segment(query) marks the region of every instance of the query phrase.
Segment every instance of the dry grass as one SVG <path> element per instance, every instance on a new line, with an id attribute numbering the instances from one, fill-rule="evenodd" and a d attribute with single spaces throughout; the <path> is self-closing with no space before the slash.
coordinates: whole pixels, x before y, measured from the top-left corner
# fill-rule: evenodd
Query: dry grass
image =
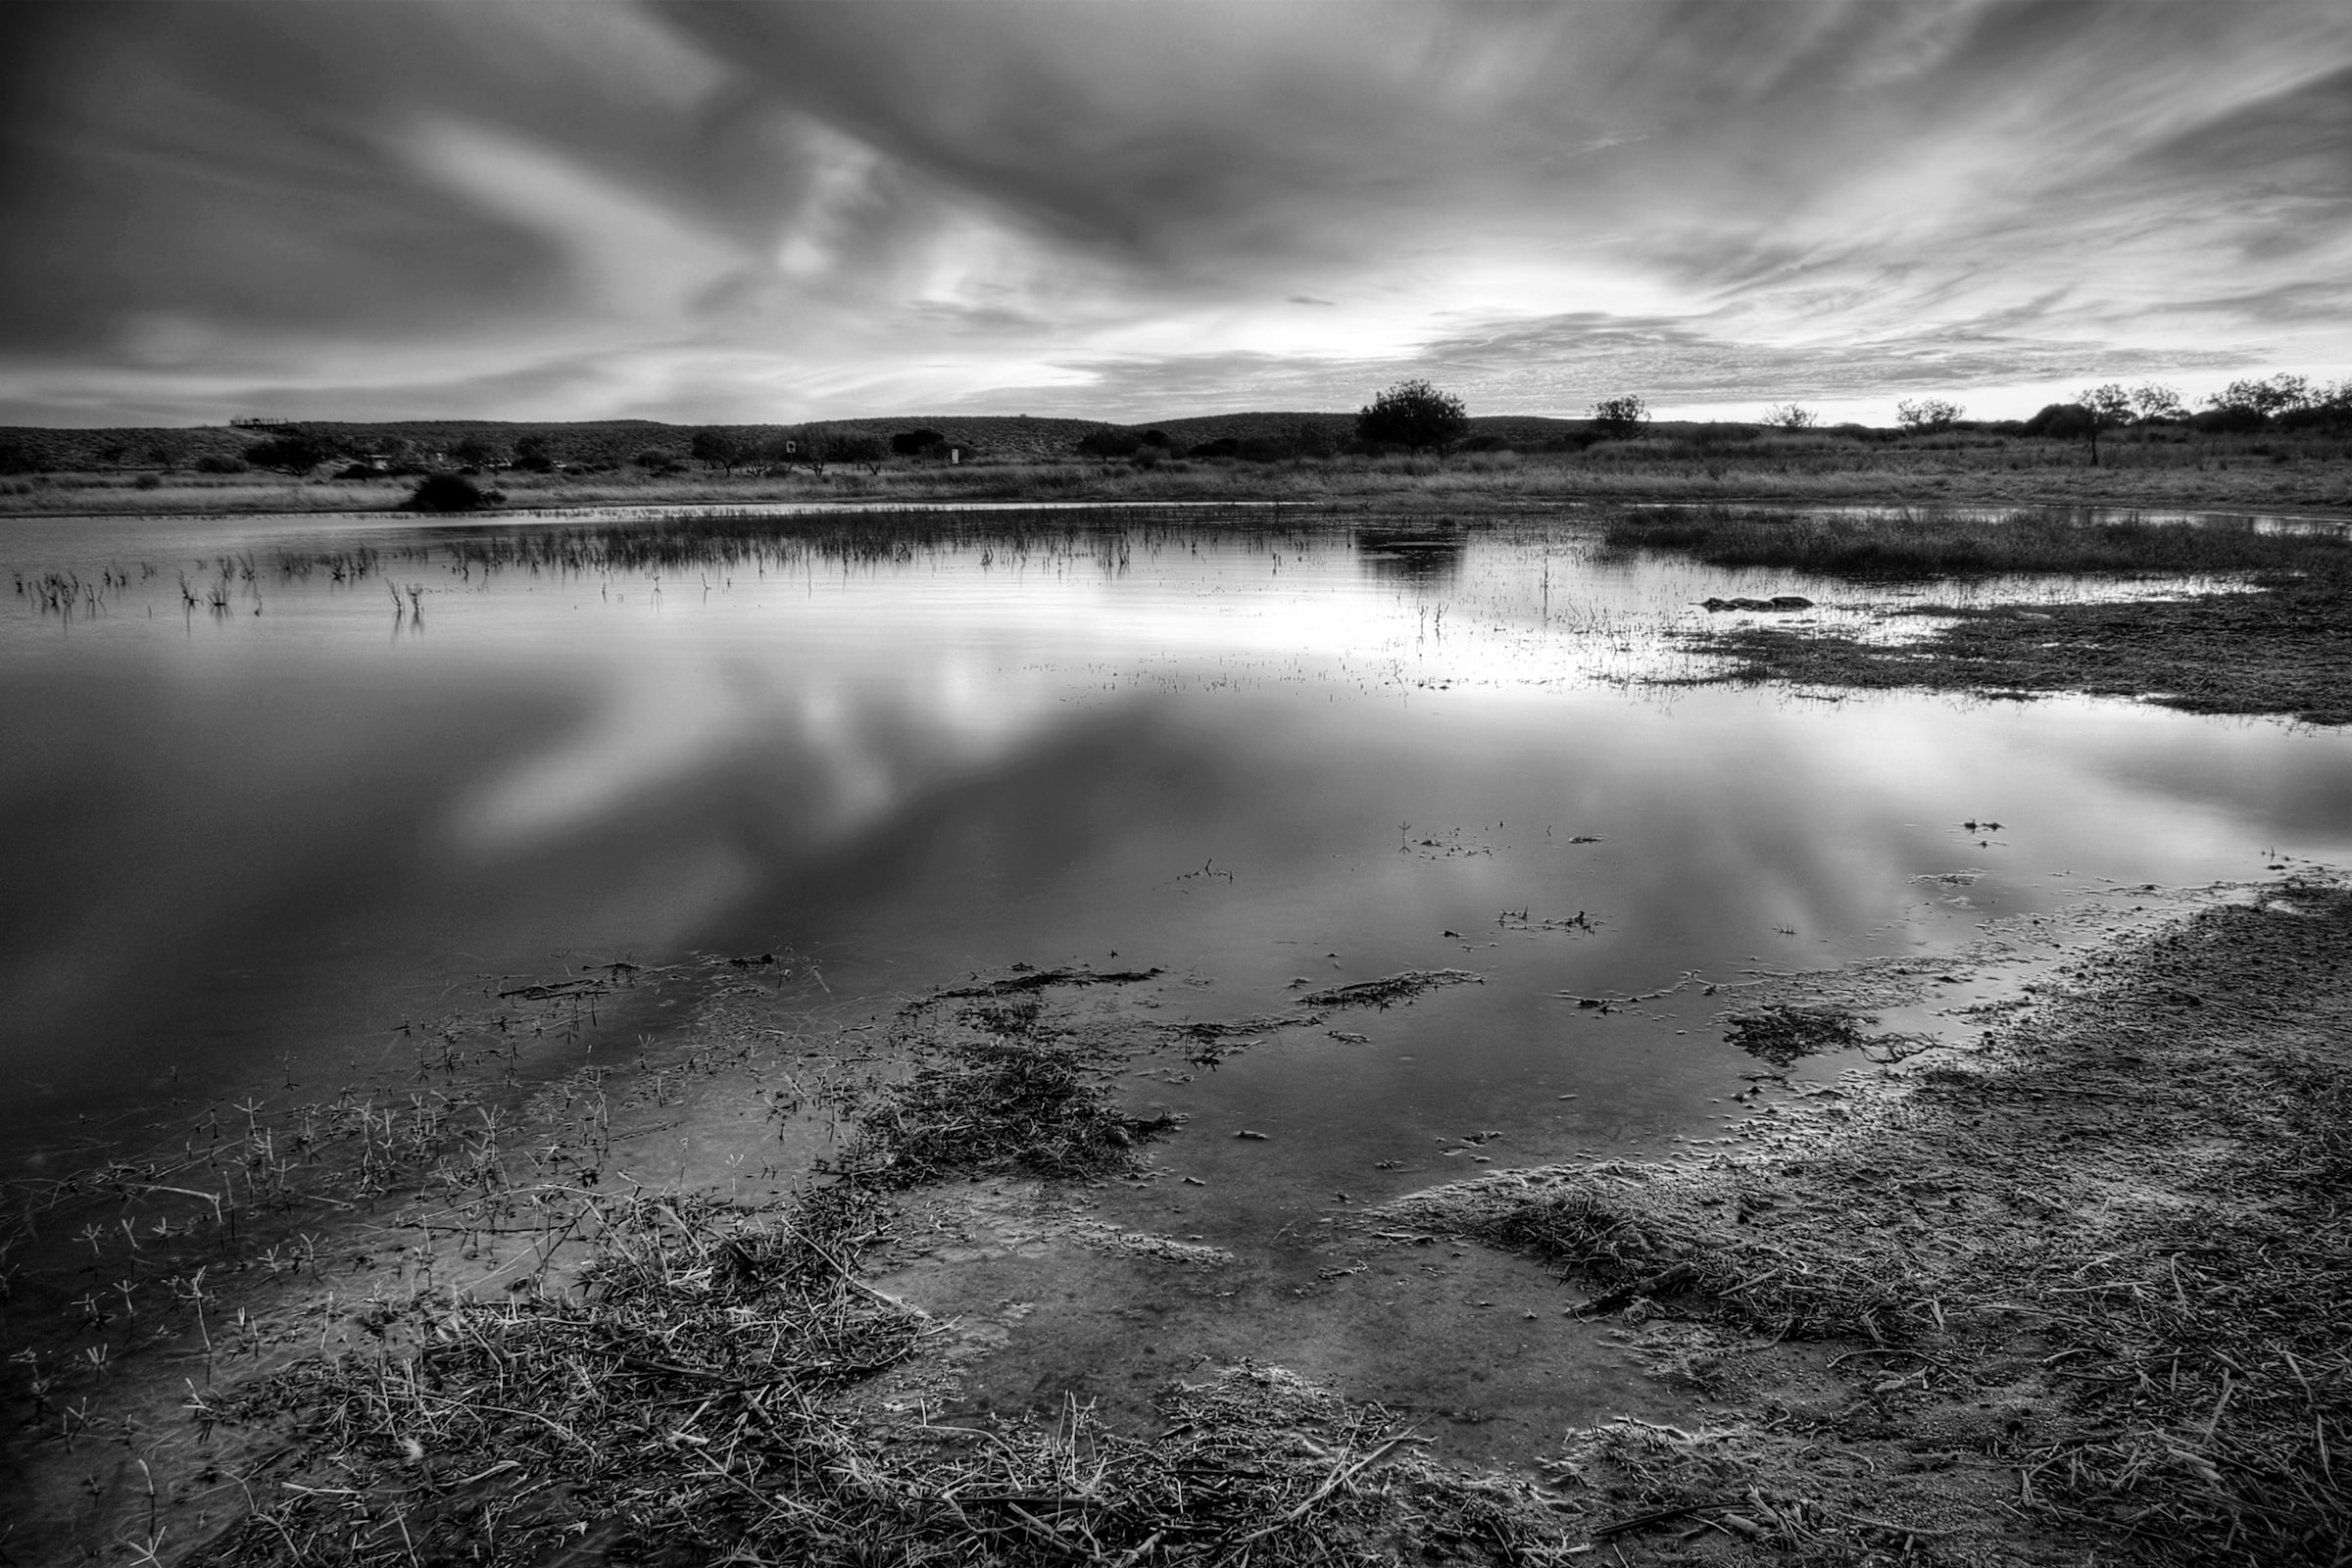
<path id="1" fill-rule="evenodd" d="M 382 1346 L 374 1353 L 322 1358 L 191 1408 L 202 1423 L 291 1429 L 275 1463 L 246 1478 L 256 1509 L 194 1560 L 237 1564 L 603 1563 L 1098 1564 L 1348 1563 L 1431 1558 L 1518 1563 L 1564 1560 L 1580 1509 L 1527 1483 L 1447 1472 L 1421 1454 L 1422 1441 L 1380 1406 L 1348 1401 L 1280 1370 L 1246 1364 L 1161 1394 L 1164 1429 L 1143 1436 L 1114 1431 L 1073 1402 L 1053 1422 L 953 1426 L 934 1419 L 920 1372 L 946 1327 L 860 1281 L 860 1262 L 893 1234 L 892 1193 L 933 1180 L 1016 1167 L 1064 1177 L 1100 1174 L 1132 1161 L 1134 1141 L 1173 1125 L 1120 1116 L 1098 1080 L 1095 1052 L 1056 1025 L 1041 1000 L 1057 987 L 1149 976 L 1036 970 L 936 994 L 903 1012 L 898 1031 L 923 1064 L 868 1102 L 847 1154 L 786 1203 L 742 1208 L 703 1193 L 605 1195 L 583 1188 L 542 1188 L 591 1253 L 574 1278 L 551 1265 L 496 1303 L 420 1294 L 370 1318 Z"/>
<path id="2" fill-rule="evenodd" d="M 1795 1437 L 1949 1449 L 1955 1461 L 2009 1472 L 2007 1506 L 2036 1526 L 2137 1562 L 2341 1564 L 2352 1504 L 2352 891 L 2290 883 L 2256 905 L 2221 906 L 2079 971 L 2074 987 L 1975 1054 L 1921 1057 L 1898 1084 L 1849 1084 L 1758 1116 L 1747 1151 L 1647 1165 L 1607 1164 L 1492 1180 L 1405 1200 L 1396 1211 L 1556 1261 L 1602 1287 L 1593 1309 L 1843 1343 L 1845 1396 L 1807 1417 L 1753 1409 L 1749 1434 L 1724 1450 L 1761 1474 Z M 1739 1496 L 1762 1541 L 1796 1549 L 1799 1536 L 1773 1522 L 1804 1495 L 1785 1473 L 1777 1494 L 1750 1484 Z M 1996 1489 L 1948 1530 L 1987 1551 L 2020 1544 Z M 1685 1501 L 1721 1487 L 1720 1454 L 1690 1451 L 1663 1472 Z M 1844 1503 L 1883 1521 L 1906 1509 L 1906 1483 L 1889 1475 Z"/>

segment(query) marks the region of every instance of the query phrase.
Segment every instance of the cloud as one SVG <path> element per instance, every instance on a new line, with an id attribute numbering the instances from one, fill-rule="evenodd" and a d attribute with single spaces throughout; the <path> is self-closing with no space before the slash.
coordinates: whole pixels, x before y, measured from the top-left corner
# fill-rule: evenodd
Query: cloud
<path id="1" fill-rule="evenodd" d="M 1602 387 L 1696 401 L 2010 383 L 2041 374 L 2352 363 L 2352 16 L 2329 4 L 1878 4 L 1863 0 L 1468 7 L 1419 3 L 1083 5 L 1028 0 L 990 4 L 260 4 L 9 7 L 0 122 L 0 414 L 36 419 L 216 418 L 243 411 L 771 418 L 1003 403 L 1152 415 L 1298 398 L 1347 408 L 1399 373 L 1447 373 L 1478 407 L 1575 412 Z"/>

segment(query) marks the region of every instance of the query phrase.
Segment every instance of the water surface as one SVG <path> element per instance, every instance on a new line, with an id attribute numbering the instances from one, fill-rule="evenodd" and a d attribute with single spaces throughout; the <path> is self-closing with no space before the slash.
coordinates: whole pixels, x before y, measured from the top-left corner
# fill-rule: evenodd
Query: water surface
<path id="1" fill-rule="evenodd" d="M 1642 1140 L 1694 1122 L 1737 1065 L 1696 999 L 1602 1015 L 1574 999 L 1966 944 L 1986 916 L 2031 914 L 2105 885 L 2186 885 L 2260 875 L 2286 855 L 2340 861 L 2352 837 L 2352 759 L 2343 736 L 2101 702 L 1983 703 L 1899 693 L 1820 702 L 1775 690 L 1655 687 L 1644 677 L 1695 667 L 1669 636 L 1708 594 L 1808 593 L 1833 616 L 1864 593 L 1790 576 L 1599 557 L 1580 527 L 1027 514 L 920 518 L 586 520 L 437 526 L 407 519 L 72 519 L 7 524 L 0 555 L 19 590 L 0 607 L 0 796 L 11 831 L 11 895 L 0 917 L 0 1129 L 20 1149 L 78 1138 L 159 1096 L 318 1086 L 483 975 L 546 975 L 584 963 L 789 949 L 819 958 L 834 1000 L 886 1000 L 1014 961 L 1162 966 L 1203 1016 L 1284 1007 L 1300 987 L 1449 965 L 1485 978 L 1348 1026 L 1372 1043 L 1300 1040 L 1150 1091 L 1196 1112 L 1285 1132 L 1295 1173 L 1335 1180 L 1402 1141 L 1496 1127 L 1544 1140 Z"/>

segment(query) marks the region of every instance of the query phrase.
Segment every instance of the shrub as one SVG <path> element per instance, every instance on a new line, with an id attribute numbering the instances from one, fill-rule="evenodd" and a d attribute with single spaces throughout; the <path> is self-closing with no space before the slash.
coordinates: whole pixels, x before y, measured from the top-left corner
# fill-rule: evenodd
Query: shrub
<path id="1" fill-rule="evenodd" d="M 1436 388 L 1424 378 L 1398 382 L 1377 396 L 1358 413 L 1356 429 L 1359 440 L 1369 443 L 1403 446 L 1415 450 L 1441 448 L 1467 435 L 1470 423 L 1461 399 Z"/>
<path id="2" fill-rule="evenodd" d="M 927 427 L 894 433 L 889 440 L 893 455 L 904 457 L 916 457 L 946 444 L 946 436 L 941 432 Z"/>
<path id="3" fill-rule="evenodd" d="M 1592 421 L 1595 429 L 1609 436 L 1623 438 L 1635 435 L 1651 416 L 1646 401 L 1638 395 L 1627 394 L 1604 399 L 1592 406 Z"/>
<path id="4" fill-rule="evenodd" d="M 1899 401 L 1896 411 L 1898 424 L 1906 431 L 1916 433 L 1935 433 L 1948 428 L 1960 419 L 1965 411 L 1958 403 L 1937 397 Z"/>
<path id="5" fill-rule="evenodd" d="M 2093 428 L 2093 417 L 2089 410 L 2078 404 L 2046 405 L 2023 424 L 2020 434 L 2056 439 L 2079 439 L 2087 436 Z"/>
<path id="6" fill-rule="evenodd" d="M 2265 429 L 2269 422 L 2258 409 L 2242 406 L 2231 406 L 2201 411 L 2191 416 L 2189 422 L 2192 429 L 2201 433 L 2244 434 Z"/>
<path id="7" fill-rule="evenodd" d="M 138 475 L 134 482 L 135 488 L 142 490 L 153 490 L 161 487 L 163 482 L 160 476 L 153 472 L 145 472 Z"/>
<path id="8" fill-rule="evenodd" d="M 437 473 L 428 476 L 418 483 L 406 504 L 406 510 L 438 513 L 453 513 L 476 510 L 491 500 L 470 480 L 457 473 Z"/>
<path id="9" fill-rule="evenodd" d="M 339 455 L 336 444 L 297 428 L 254 443 L 245 450 L 244 459 L 252 466 L 294 475 L 302 475 Z"/>
<path id="10" fill-rule="evenodd" d="M 1076 443 L 1076 451 L 1083 455 L 1107 459 L 1132 456 L 1144 443 L 1142 437 L 1133 432 L 1112 426 L 1086 432 Z"/>

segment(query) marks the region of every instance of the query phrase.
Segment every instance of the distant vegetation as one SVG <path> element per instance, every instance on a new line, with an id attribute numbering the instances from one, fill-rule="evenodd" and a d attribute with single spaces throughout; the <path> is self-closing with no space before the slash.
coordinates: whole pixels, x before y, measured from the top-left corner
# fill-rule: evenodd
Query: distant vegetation
<path id="1" fill-rule="evenodd" d="M 1618 515 L 1607 524 L 1603 539 L 1609 547 L 1678 552 L 1716 565 L 1776 567 L 1859 579 L 1965 578 L 2023 573 L 2174 576 L 2242 572 L 2314 573 L 2342 578 L 2352 566 L 2352 542 L 2341 533 L 2281 532 L 2217 521 L 2200 525 L 2133 519 L 2091 523 L 2058 511 L 2041 510 L 1985 517 L 1907 514 L 1823 514 L 1740 509 L 1681 509 Z"/>
<path id="2" fill-rule="evenodd" d="M 1457 396 L 1423 380 L 1396 384 L 1355 413 L 1245 413 L 1129 424 L 1060 417 L 934 416 L 779 424 L 680 426 L 638 420 L 537 424 L 466 420 L 356 423 L 272 421 L 196 429 L 0 429 L 0 513 L 168 510 L 346 510 L 363 502 L 337 484 L 375 484 L 378 506 L 408 505 L 420 479 L 447 473 L 505 489 L 516 505 L 556 507 L 657 499 L 688 504 L 820 494 L 912 500 L 1389 499 L 1401 506 L 1619 498 L 2328 507 L 2352 509 L 2352 382 L 2328 386 L 2282 373 L 2234 382 L 2194 411 L 2170 386 L 2099 383 L 2024 420 L 1971 419 L 1956 400 L 1907 397 L 1893 428 L 1827 423 L 1796 402 L 1773 407 L 1752 422 L 1660 420 L 1638 392 L 1600 399 L 1584 418 L 1471 415 Z"/>

